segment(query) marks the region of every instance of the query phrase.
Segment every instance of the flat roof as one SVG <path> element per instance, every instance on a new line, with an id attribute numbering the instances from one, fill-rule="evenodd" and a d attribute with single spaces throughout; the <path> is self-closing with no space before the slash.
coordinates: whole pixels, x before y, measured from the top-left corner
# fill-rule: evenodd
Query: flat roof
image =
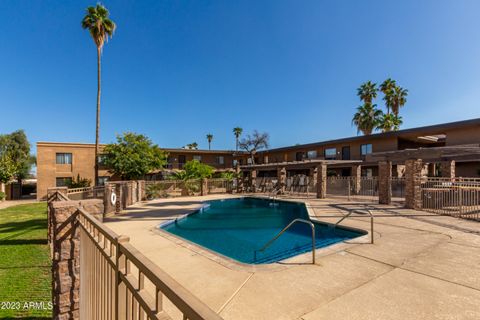
<path id="1" fill-rule="evenodd" d="M 301 144 L 258 151 L 258 153 L 272 152 L 279 151 L 283 151 L 301 148 L 309 148 L 332 144 L 337 144 L 346 142 L 368 140 L 389 137 L 396 137 L 404 135 L 430 133 L 448 129 L 457 128 L 476 126 L 480 126 L 480 118 L 466 120 L 446 123 L 412 128 L 382 133 L 376 133 L 368 135 L 353 136 L 344 138 L 323 141 L 304 144 Z"/>
<path id="2" fill-rule="evenodd" d="M 195 153 L 209 153 L 216 154 L 214 153 L 227 154 L 245 154 L 245 151 L 225 150 L 218 150 L 196 149 L 172 148 L 164 148 L 160 147 L 160 149 L 169 152 Z M 61 147 L 65 146 L 74 147 L 82 147 L 91 148 L 95 147 L 95 143 L 61 142 L 53 142 L 39 141 L 36 146 L 56 146 Z M 104 147 L 108 144 L 100 144 L 100 147 Z"/>

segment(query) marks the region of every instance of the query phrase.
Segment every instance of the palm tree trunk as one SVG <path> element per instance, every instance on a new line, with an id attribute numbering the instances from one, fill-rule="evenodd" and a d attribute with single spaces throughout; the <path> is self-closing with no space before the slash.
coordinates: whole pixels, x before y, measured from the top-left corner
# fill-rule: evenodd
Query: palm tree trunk
<path id="1" fill-rule="evenodd" d="M 211 150 L 211 142 L 209 140 L 209 150 Z"/>
<path id="2" fill-rule="evenodd" d="M 238 141 L 238 137 L 236 137 L 236 150 L 238 153 L 238 148 L 239 142 Z"/>
<path id="3" fill-rule="evenodd" d="M 98 80 L 97 87 L 97 97 L 96 120 L 96 128 L 95 151 L 95 178 L 94 185 L 97 186 L 98 182 L 98 166 L 99 144 L 99 138 L 100 116 L 100 107 L 101 85 L 101 49 L 98 45 L 97 50 L 97 82 Z"/>

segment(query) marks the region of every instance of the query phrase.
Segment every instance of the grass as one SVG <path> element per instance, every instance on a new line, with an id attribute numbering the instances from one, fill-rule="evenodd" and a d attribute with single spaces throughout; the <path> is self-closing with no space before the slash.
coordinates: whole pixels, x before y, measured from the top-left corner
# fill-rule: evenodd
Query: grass
<path id="1" fill-rule="evenodd" d="M 51 318 L 52 314 L 51 310 L 37 310 L 42 308 L 24 308 L 27 302 L 43 302 L 47 308 L 47 303 L 51 302 L 51 263 L 49 255 L 49 247 L 47 243 L 47 216 L 46 203 L 35 203 L 16 206 L 0 210 L 0 318 Z M 4 302 L 18 302 L 9 306 Z"/>

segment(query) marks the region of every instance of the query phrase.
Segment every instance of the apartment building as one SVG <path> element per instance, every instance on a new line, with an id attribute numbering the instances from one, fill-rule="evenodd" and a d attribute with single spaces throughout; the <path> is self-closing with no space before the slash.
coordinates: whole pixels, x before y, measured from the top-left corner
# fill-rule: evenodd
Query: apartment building
<path id="1" fill-rule="evenodd" d="M 37 199 L 45 199 L 48 188 L 55 187 L 65 186 L 78 176 L 94 181 L 94 172 L 95 144 L 79 143 L 37 142 Z M 171 148 L 169 149 L 162 149 L 168 153 L 167 164 L 165 170 L 182 169 L 185 163 L 192 160 L 197 160 L 213 167 L 218 171 L 233 169 L 234 151 L 220 150 L 203 150 L 175 149 Z M 99 169 L 99 185 L 109 180 L 118 180 L 119 178 L 112 175 L 105 166 L 102 165 L 100 160 Z M 149 178 L 161 178 L 161 173 L 153 172 Z M 103 150 L 104 145 L 100 145 L 100 150 Z"/>
<path id="2" fill-rule="evenodd" d="M 369 155 L 374 153 L 410 149 L 467 145 L 480 145 L 480 118 L 474 119 L 376 134 L 338 139 L 260 151 L 255 154 L 255 164 L 269 164 L 300 161 L 315 159 L 336 160 L 361 160 L 362 174 L 366 176 L 374 176 L 378 175 L 377 163 L 369 161 Z M 38 199 L 45 199 L 48 187 L 62 186 L 78 175 L 83 178 L 94 180 L 94 158 L 95 148 L 94 144 L 45 142 L 37 142 L 37 195 Z M 197 160 L 210 165 L 219 170 L 232 170 L 237 163 L 246 168 L 252 162 L 247 153 L 224 150 L 196 150 L 167 148 L 168 156 L 165 170 L 182 169 L 185 163 L 192 160 Z M 456 176 L 475 177 L 480 176 L 480 160 L 473 156 L 456 158 Z M 338 175 L 351 175 L 351 165 L 338 163 L 329 166 L 329 170 Z M 105 167 L 100 166 L 99 177 L 101 184 L 109 179 L 114 179 Z M 276 176 L 277 172 L 271 168 L 258 171 L 259 176 Z M 393 176 L 402 174 L 401 164 L 393 163 Z M 300 172 L 293 167 L 286 174 L 292 175 Z M 162 173 L 152 173 L 153 178 L 161 178 Z"/>

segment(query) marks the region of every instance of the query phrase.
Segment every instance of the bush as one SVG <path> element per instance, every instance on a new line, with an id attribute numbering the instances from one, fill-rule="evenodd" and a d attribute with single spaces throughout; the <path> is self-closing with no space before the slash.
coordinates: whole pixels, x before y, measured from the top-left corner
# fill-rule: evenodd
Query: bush
<path id="1" fill-rule="evenodd" d="M 2 201 L 6 198 L 6 194 L 4 192 L 0 192 L 0 201 Z"/>
<path id="2" fill-rule="evenodd" d="M 67 186 L 69 188 L 83 188 L 90 187 L 91 183 L 91 180 L 86 178 L 81 178 L 79 174 L 78 173 L 76 180 L 74 177 L 72 180 Z"/>
<path id="3" fill-rule="evenodd" d="M 156 183 L 155 184 L 151 184 L 147 185 L 146 190 L 146 195 L 147 199 L 153 199 L 163 197 L 167 197 L 168 195 L 165 190 L 165 186 L 164 184 Z"/>

